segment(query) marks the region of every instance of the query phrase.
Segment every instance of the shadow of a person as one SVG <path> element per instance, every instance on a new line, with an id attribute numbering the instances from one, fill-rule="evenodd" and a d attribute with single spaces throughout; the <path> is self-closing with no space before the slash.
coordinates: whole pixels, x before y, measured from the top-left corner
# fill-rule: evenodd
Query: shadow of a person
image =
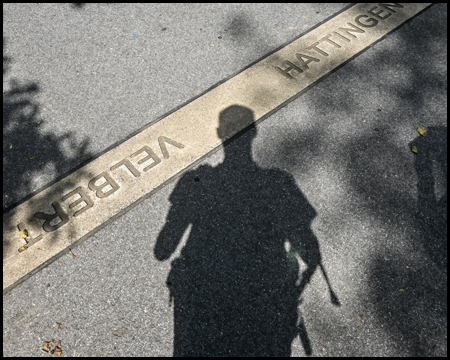
<path id="1" fill-rule="evenodd" d="M 311 346 L 302 321 L 298 324 L 297 308 L 300 294 L 321 262 L 318 242 L 311 230 L 310 223 L 316 214 L 297 186 L 292 176 L 280 170 L 260 168 L 253 162 L 251 152 L 251 140 L 256 134 L 256 128 L 252 127 L 238 146 L 225 146 L 225 161 L 214 168 L 206 164 L 185 174 L 180 180 L 170 197 L 171 206 L 166 223 L 159 235 L 154 250 L 155 257 L 161 261 L 166 260 L 172 255 L 188 227 L 192 225 L 188 238 L 180 256 L 173 261 L 167 282 L 174 305 L 174 356 L 290 356 L 292 340 L 299 334 L 307 354 L 311 354 Z M 218 135 L 223 140 L 234 123 L 253 123 L 253 112 L 245 107 L 234 105 L 221 112 L 219 122 Z M 299 265 L 296 255 L 301 257 L 308 267 L 299 279 Z M 338 303 L 337 299 L 332 293 L 332 301 Z"/>
<path id="2" fill-rule="evenodd" d="M 418 223 L 420 231 L 422 244 L 431 259 L 441 271 L 446 271 L 447 265 L 447 128 L 443 127 L 430 127 L 428 130 L 428 135 L 424 137 L 420 136 L 409 144 L 418 148 L 418 153 L 415 157 L 414 164 L 418 179 L 417 188 L 418 195 L 417 208 Z"/>

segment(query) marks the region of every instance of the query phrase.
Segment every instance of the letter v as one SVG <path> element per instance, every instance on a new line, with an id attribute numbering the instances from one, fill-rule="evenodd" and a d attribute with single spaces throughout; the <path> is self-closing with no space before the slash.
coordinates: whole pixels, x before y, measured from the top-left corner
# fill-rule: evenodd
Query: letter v
<path id="1" fill-rule="evenodd" d="M 158 138 L 158 141 L 163 155 L 166 159 L 170 157 L 170 156 L 165 143 L 167 143 L 179 148 L 184 148 L 184 145 L 168 138 L 164 136 L 162 136 Z"/>

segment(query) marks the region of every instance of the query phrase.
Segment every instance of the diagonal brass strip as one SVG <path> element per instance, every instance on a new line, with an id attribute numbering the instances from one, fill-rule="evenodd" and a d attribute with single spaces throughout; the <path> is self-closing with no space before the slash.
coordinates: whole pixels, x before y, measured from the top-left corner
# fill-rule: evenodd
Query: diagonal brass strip
<path id="1" fill-rule="evenodd" d="M 4 214 L 3 221 L 3 288 L 5 292 L 47 264 L 69 247 L 88 236 L 184 170 L 196 163 L 245 128 L 276 110 L 310 86 L 421 11 L 432 4 L 373 4 L 355 5 L 204 94 L 180 109 L 141 131 L 131 138 Z M 253 111 L 253 117 L 237 118 L 230 126 L 221 129 L 220 138 L 217 131 L 220 112 L 234 105 L 245 107 Z M 29 238 L 19 239 L 19 225 L 28 231 Z"/>

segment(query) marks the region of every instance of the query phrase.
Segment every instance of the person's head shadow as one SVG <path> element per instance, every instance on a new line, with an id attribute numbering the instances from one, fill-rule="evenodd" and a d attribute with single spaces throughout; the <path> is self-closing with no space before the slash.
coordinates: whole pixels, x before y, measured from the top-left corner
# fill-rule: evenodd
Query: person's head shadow
<path id="1" fill-rule="evenodd" d="M 191 224 L 190 232 L 179 257 L 173 260 L 167 282 L 174 305 L 174 356 L 289 356 L 293 339 L 299 334 L 306 353 L 311 354 L 311 346 L 305 327 L 297 310 L 300 296 L 315 270 L 320 267 L 328 281 L 322 265 L 318 242 L 311 230 L 310 225 L 316 213 L 298 188 L 292 176 L 281 170 L 260 168 L 252 159 L 251 141 L 257 134 L 251 109 L 236 105 L 223 110 L 219 117 L 218 135 L 224 143 L 230 142 L 233 131 L 237 126 L 251 128 L 248 132 L 225 148 L 225 160 L 216 167 L 203 165 L 183 175 L 170 197 L 171 207 L 164 227 L 158 237 L 154 250 L 155 257 L 161 261 L 169 259 L 176 249 L 181 239 Z M 299 277 L 299 257 L 308 265 Z M 332 300 L 335 304 L 339 303 L 330 286 Z"/>

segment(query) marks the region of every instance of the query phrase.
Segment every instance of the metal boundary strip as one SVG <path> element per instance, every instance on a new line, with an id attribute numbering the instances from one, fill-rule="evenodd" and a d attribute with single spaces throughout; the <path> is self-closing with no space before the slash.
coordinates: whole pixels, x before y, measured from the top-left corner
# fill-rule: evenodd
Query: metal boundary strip
<path id="1" fill-rule="evenodd" d="M 126 212 L 247 130 L 272 114 L 407 21 L 427 8 L 432 4 L 358 4 L 349 6 L 295 39 L 277 49 L 178 108 L 135 132 L 121 142 L 108 148 L 104 152 L 25 200 L 7 209 L 3 219 L 3 289 L 4 293 L 12 288 L 112 221 Z M 245 117 L 239 118 L 218 135 L 217 131 L 219 114 L 235 105 L 248 108 L 252 114 L 252 118 Z"/>

